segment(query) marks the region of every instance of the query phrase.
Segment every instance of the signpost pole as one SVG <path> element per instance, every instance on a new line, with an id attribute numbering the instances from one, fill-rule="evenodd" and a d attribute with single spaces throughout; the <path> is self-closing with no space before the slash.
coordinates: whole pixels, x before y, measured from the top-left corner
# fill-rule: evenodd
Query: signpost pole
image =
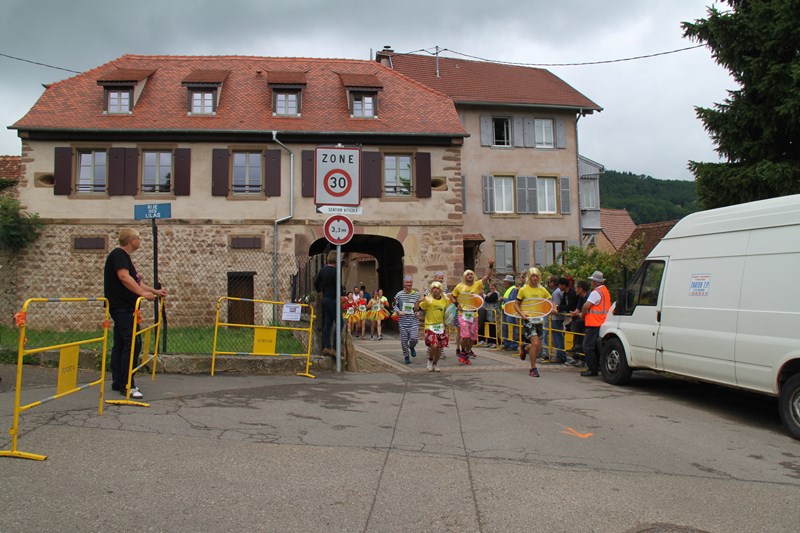
<path id="1" fill-rule="evenodd" d="M 341 373 L 341 333 L 342 329 L 341 296 L 341 245 L 336 245 L 336 292 L 337 296 L 336 315 L 336 371 Z"/>

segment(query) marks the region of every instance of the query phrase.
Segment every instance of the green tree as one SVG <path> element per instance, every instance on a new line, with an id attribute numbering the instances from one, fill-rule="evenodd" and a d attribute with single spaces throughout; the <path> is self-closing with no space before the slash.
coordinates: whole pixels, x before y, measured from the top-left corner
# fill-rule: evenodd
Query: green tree
<path id="1" fill-rule="evenodd" d="M 722 11 L 713 6 L 707 9 L 708 18 L 682 23 L 685 37 L 708 45 L 716 62 L 728 69 L 740 88 L 728 91 L 728 98 L 710 108 L 695 107 L 696 113 L 714 142 L 723 162 L 713 163 L 690 161 L 689 167 L 696 177 L 699 201 L 704 208 L 717 207 L 800 192 L 800 0 L 725 0 L 731 9 Z"/>

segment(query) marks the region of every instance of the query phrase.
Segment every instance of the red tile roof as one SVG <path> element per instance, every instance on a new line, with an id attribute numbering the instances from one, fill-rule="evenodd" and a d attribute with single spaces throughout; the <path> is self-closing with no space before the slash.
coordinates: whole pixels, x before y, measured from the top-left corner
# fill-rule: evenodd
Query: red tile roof
<path id="1" fill-rule="evenodd" d="M 615 249 L 619 249 L 636 229 L 636 225 L 628 213 L 626 209 L 612 209 L 602 208 L 600 212 L 601 224 L 602 230 Z"/>
<path id="2" fill-rule="evenodd" d="M 231 72 L 228 70 L 192 70 L 182 81 L 183 84 L 199 83 L 223 83 Z"/>
<path id="3" fill-rule="evenodd" d="M 581 109 L 588 112 L 601 111 L 602 108 L 549 71 L 543 69 L 440 57 L 438 61 L 439 78 L 436 76 L 437 64 L 435 57 L 411 54 L 388 54 L 391 58 L 391 64 L 395 70 L 445 94 L 453 98 L 456 103 L 483 103 L 532 105 L 546 107 Z M 387 55 L 384 51 L 378 57 Z"/>
<path id="4" fill-rule="evenodd" d="M 407 134 L 466 137 L 451 99 L 371 60 L 249 57 L 237 56 L 153 56 L 125 55 L 97 68 L 50 85 L 31 110 L 11 127 L 20 130 L 49 130 L 82 131 L 109 130 L 130 131 L 225 132 L 230 131 L 253 132 L 276 131 L 291 132 Z M 118 69 L 153 70 L 131 115 L 103 114 L 103 87 L 97 85 L 98 79 L 113 73 Z M 229 70 L 215 115 L 187 116 L 187 88 L 180 83 L 197 70 Z M 302 94 L 302 117 L 272 117 L 268 72 L 306 72 L 307 85 Z M 383 85 L 379 103 L 379 117 L 374 119 L 350 118 L 345 90 L 340 79 L 341 73 L 374 77 Z"/>
<path id="5" fill-rule="evenodd" d="M 97 82 L 138 82 L 150 76 L 154 71 L 150 69 L 116 69 L 98 78 Z"/>
<path id="6" fill-rule="evenodd" d="M 11 179 L 9 180 L 19 181 L 21 174 L 21 156 L 0 156 L 0 179 Z"/>
<path id="7" fill-rule="evenodd" d="M 638 225 L 634 231 L 624 243 L 623 248 L 629 245 L 637 239 L 643 238 L 644 242 L 642 250 L 645 258 L 678 221 L 677 219 L 672 221 L 668 221 L 644 224 Z"/>

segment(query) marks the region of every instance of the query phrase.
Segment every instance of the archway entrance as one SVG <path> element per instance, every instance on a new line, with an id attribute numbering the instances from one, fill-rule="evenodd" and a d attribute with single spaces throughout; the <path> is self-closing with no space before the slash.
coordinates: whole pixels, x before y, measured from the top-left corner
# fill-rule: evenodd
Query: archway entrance
<path id="1" fill-rule="evenodd" d="M 377 235 L 357 234 L 347 244 L 342 246 L 342 254 L 366 254 L 375 257 L 377 288 L 383 288 L 385 296 L 391 300 L 395 294 L 402 289 L 402 280 L 404 269 L 404 252 L 402 244 L 396 239 Z M 335 250 L 335 246 L 331 245 L 326 239 L 322 238 L 315 241 L 310 247 L 309 256 L 326 253 L 330 250 Z M 376 287 L 367 287 L 370 294 Z M 345 286 L 347 290 L 353 288 Z"/>

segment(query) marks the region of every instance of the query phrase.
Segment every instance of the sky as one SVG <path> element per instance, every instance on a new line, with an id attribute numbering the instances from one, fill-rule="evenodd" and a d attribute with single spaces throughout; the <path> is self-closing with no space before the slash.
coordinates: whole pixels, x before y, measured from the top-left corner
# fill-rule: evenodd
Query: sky
<path id="1" fill-rule="evenodd" d="M 89 70 L 125 54 L 190 55 L 231 55 L 370 59 L 386 45 L 401 53 L 442 48 L 446 57 L 471 56 L 489 60 L 533 64 L 554 64 L 610 61 L 665 52 L 698 44 L 682 37 L 681 22 L 705 18 L 711 0 L 573 0 L 563 1 L 405 0 L 401 2 L 368 2 L 361 0 L 213 0 L 20 0 L 2 0 L 3 14 L 0 24 L 0 125 L 10 126 L 22 117 L 35 103 L 44 90 L 42 85 L 69 78 L 73 73 L 5 57 L 9 56 L 75 71 Z M 551 66 L 545 67 L 601 106 L 603 111 L 579 119 L 579 153 L 611 169 L 649 175 L 661 179 L 694 179 L 687 168 L 688 161 L 718 161 L 714 146 L 694 112 L 695 106 L 710 107 L 723 101 L 737 86 L 725 69 L 715 63 L 707 46 L 651 58 L 578 66 Z M 0 155 L 19 155 L 21 146 L 15 130 L 0 129 Z"/>

